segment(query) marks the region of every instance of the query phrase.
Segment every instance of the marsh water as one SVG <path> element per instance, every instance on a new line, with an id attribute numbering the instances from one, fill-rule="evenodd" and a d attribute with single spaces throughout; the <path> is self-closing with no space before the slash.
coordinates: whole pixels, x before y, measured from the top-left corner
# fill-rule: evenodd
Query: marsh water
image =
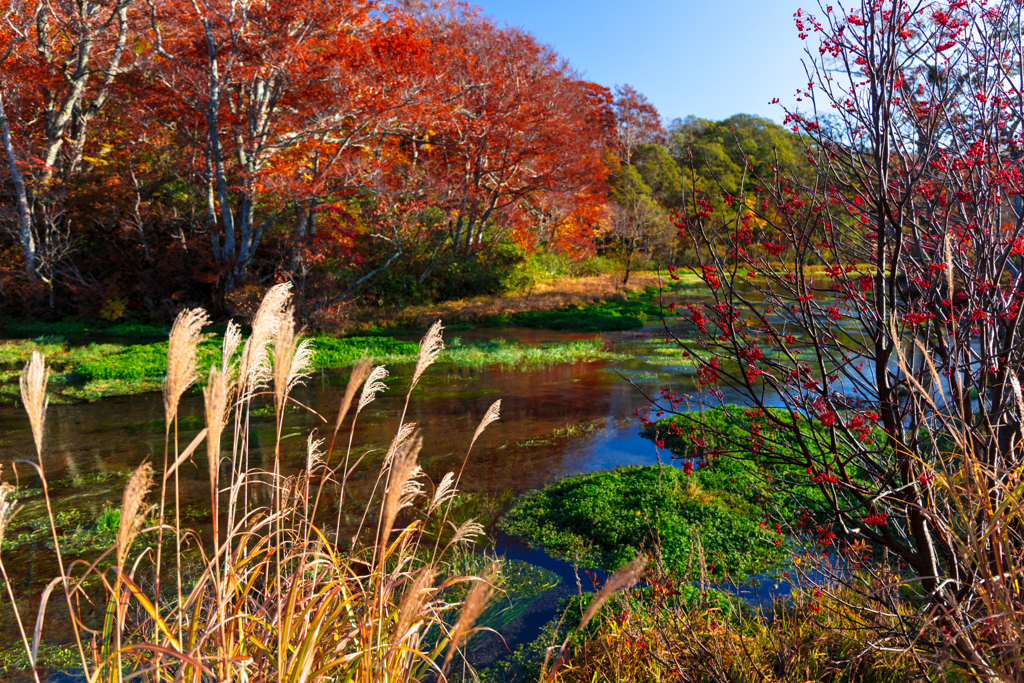
<path id="1" fill-rule="evenodd" d="M 694 390 L 695 377 L 679 355 L 656 354 L 650 341 L 665 337 L 659 323 L 637 331 L 599 335 L 621 358 L 523 369 L 494 366 L 470 369 L 438 363 L 430 368 L 410 398 L 406 419 L 421 427 L 424 445 L 419 461 L 432 482 L 461 467 L 474 431 L 490 404 L 501 398 L 501 418 L 483 433 L 466 462 L 461 489 L 494 503 L 484 506 L 495 517 L 516 495 L 571 475 L 625 465 L 644 465 L 659 462 L 655 443 L 641 436 L 637 411 L 649 408 L 661 385 L 683 393 Z M 46 416 L 43 460 L 56 508 L 83 510 L 93 516 L 119 504 L 126 473 L 148 459 L 159 469 L 163 462 L 165 430 L 161 394 L 155 393 L 50 407 Z M 388 389 L 359 415 L 354 435 L 353 455 L 366 457 L 354 473 L 342 517 L 357 519 L 376 478 L 381 460 L 404 408 L 413 367 L 400 365 L 389 368 Z M 281 462 L 285 473 L 300 471 L 305 466 L 307 436 L 313 428 L 329 438 L 347 378 L 346 370 L 316 372 L 293 396 L 309 409 L 289 409 L 284 424 Z M 553 614 L 558 598 L 578 590 L 574 569 L 498 532 L 490 526 L 491 550 L 546 567 L 562 578 L 561 585 L 544 593 L 505 633 L 508 648 L 533 637 L 540 625 Z M 14 587 L 31 606 L 47 579 L 58 574 L 48 542 L 41 540 L 5 557 Z M 18 459 L 34 460 L 34 445 L 21 405 L 0 404 L 0 461 L 7 467 Z M 180 470 L 182 502 L 194 527 L 209 524 L 209 490 L 204 448 Z M 250 467 L 272 468 L 276 430 L 271 410 L 256 411 L 251 424 Z M 448 334 L 448 341 L 503 337 L 533 343 L 592 338 L 596 335 L 520 329 L 482 329 Z M 185 396 L 180 407 L 178 442 L 183 449 L 202 429 L 202 394 L 194 391 Z M 15 467 L 22 487 L 39 488 L 38 479 L 27 465 Z M 483 665 L 506 652 L 504 642 L 478 655 Z M 26 514 L 41 514 L 41 495 L 26 497 Z M 46 628 L 55 637 L 61 626 L 53 623 Z M 347 439 L 347 419 L 341 440 Z"/>

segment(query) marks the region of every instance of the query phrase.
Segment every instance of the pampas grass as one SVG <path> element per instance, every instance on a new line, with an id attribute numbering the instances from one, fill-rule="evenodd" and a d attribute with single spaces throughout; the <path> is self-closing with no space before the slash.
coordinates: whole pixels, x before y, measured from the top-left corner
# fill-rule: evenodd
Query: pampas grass
<path id="1" fill-rule="evenodd" d="M 339 511 L 349 505 L 345 488 L 352 441 L 344 453 L 344 468 L 332 469 L 321 438 L 308 434 L 303 471 L 298 476 L 248 469 L 248 406 L 255 387 L 270 378 L 266 350 L 273 341 L 275 368 L 288 368 L 274 378 L 277 403 L 282 406 L 302 374 L 301 343 L 290 326 L 287 287 L 269 291 L 264 312 L 243 352 L 238 371 L 243 387 L 235 392 L 233 360 L 239 339 L 230 326 L 221 363 L 210 367 L 204 405 L 214 527 L 212 541 L 183 526 L 175 497 L 172 523 L 161 514 L 155 529 L 146 529 L 147 497 L 153 482 L 152 468 L 145 463 L 131 475 L 123 492 L 121 521 L 114 546 L 97 562 L 67 573 L 54 537 L 60 573 L 53 585 L 65 584 L 76 638 L 93 644 L 81 649 L 83 678 L 91 681 L 162 680 L 244 680 L 250 683 L 299 683 L 342 680 L 357 682 L 439 680 L 465 643 L 493 591 L 494 566 L 478 578 L 454 574 L 444 557 L 423 547 L 425 520 L 402 523 L 410 510 L 419 505 L 427 517 L 448 513 L 458 485 L 450 472 L 428 501 L 418 460 L 423 443 L 413 424 L 400 424 L 377 480 L 387 483 L 378 505 L 366 503 L 368 513 L 377 518 L 377 534 L 357 535 L 349 552 L 338 549 L 340 526 L 332 533 L 317 526 L 316 503 L 310 512 L 312 473 L 321 476 L 319 493 L 325 486 L 336 487 Z M 176 365 L 165 391 L 166 413 L 176 418 L 181 393 L 196 380 L 192 349 L 206 316 L 188 311 L 180 320 L 169 363 Z M 386 370 L 359 363 L 340 404 L 335 435 L 361 387 L 362 391 L 352 422 L 382 388 Z M 45 367 L 40 357 L 25 370 L 25 407 L 40 436 L 45 402 Z M 220 439 L 232 415 L 236 426 L 233 447 L 236 467 L 223 487 L 219 484 Z M 217 500 L 222 493 L 239 502 L 247 487 L 255 494 L 244 515 L 230 510 L 223 528 Z M 476 521 L 466 520 L 445 550 L 467 546 L 483 529 Z M 87 611 L 86 589 L 106 591 L 106 616 L 95 622 Z M 0 485 L 0 536 L 16 510 L 8 487 Z M 422 375 L 443 343 L 437 335 L 424 344 Z M 451 602 L 451 586 L 466 581 L 474 583 L 462 605 Z M 138 538 L 157 545 L 132 556 Z M 203 433 L 184 451 L 168 461 L 189 455 L 201 442 Z M 23 640 L 31 662 L 34 645 L 23 632 Z M 160 478 L 166 482 L 176 470 L 166 464 Z M 160 550 L 173 543 L 174 560 Z M 497 418 L 495 405 L 483 423 Z M 13 585 L 6 582 L 14 606 Z M 112 567 L 102 564 L 113 553 Z"/>
<path id="2" fill-rule="evenodd" d="M 49 373 L 45 366 L 45 358 L 40 353 L 33 351 L 31 359 L 21 374 L 20 379 L 20 388 L 22 401 L 29 418 L 37 455 L 41 458 L 45 412 L 48 405 L 46 390 Z"/>
<path id="3" fill-rule="evenodd" d="M 167 355 L 167 371 L 163 385 L 163 393 L 166 423 L 169 428 L 177 415 L 177 409 L 181 396 L 198 378 L 196 367 L 196 351 L 203 338 L 201 330 L 210 321 L 204 309 L 186 309 L 179 314 L 175 320 L 170 333 Z"/>

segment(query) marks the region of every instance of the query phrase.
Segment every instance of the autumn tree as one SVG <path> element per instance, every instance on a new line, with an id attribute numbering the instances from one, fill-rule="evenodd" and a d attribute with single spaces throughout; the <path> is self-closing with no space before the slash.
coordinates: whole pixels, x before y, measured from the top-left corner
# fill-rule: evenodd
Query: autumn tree
<path id="1" fill-rule="evenodd" d="M 600 105 L 594 100 L 594 86 L 580 81 L 564 61 L 525 32 L 511 28 L 499 29 L 487 20 L 477 19 L 444 25 L 452 40 L 466 51 L 451 74 L 465 95 L 432 137 L 418 148 L 418 158 L 440 187 L 446 188 L 445 209 L 448 215 L 445 248 L 437 251 L 421 272 L 421 280 L 452 259 L 509 236 L 530 242 L 540 233 L 549 241 L 563 231 L 588 224 L 594 208 L 602 206 L 605 169 L 600 159 L 604 141 Z"/>
<path id="2" fill-rule="evenodd" d="M 616 129 L 617 145 L 624 163 L 630 163 L 633 153 L 639 145 L 647 143 L 656 143 L 661 141 L 664 134 L 660 116 L 655 108 L 644 95 L 627 84 L 616 86 L 613 107 L 616 117 Z"/>
<path id="3" fill-rule="evenodd" d="M 810 178 L 767 163 L 740 147 L 738 182 L 724 199 L 734 212 L 730 221 L 714 220 L 709 198 L 690 195 L 681 224 L 694 241 L 703 245 L 701 269 L 714 301 L 686 312 L 698 342 L 686 345 L 696 363 L 703 402 L 720 402 L 727 388 L 746 405 L 736 415 L 750 438 L 732 447 L 774 474 L 771 486 L 811 487 L 804 519 L 794 529 L 810 556 L 839 551 L 846 562 L 833 580 L 870 596 L 892 628 L 873 637 L 935 661 L 955 661 L 981 680 L 1020 680 L 1023 604 L 1011 577 L 1019 574 L 1024 545 L 1017 479 L 1024 403 L 1020 389 L 1024 351 L 1020 336 L 1024 294 L 1024 219 L 1016 199 L 1024 190 L 1013 131 L 1024 115 L 1019 33 L 1021 5 L 893 0 L 796 13 L 797 28 L 809 44 L 806 60 L 810 83 L 797 94 L 807 107 L 787 113 L 786 124 L 806 138 L 804 153 L 816 171 Z M 764 225 L 786 241 L 758 236 Z M 812 260 L 826 264 L 822 274 L 808 268 Z M 777 260 L 787 243 L 793 256 Z"/>
<path id="4" fill-rule="evenodd" d="M 139 42 L 144 24 L 138 4 L 131 0 L 103 4 L 50 2 L 45 0 L 15 0 L 7 4 L 0 30 L 0 130 L 14 203 L 14 235 L 24 260 L 25 274 L 29 280 L 41 279 L 48 285 L 52 306 L 55 284 L 85 285 L 85 280 L 70 258 L 76 246 L 65 203 L 92 135 L 92 125 L 110 101 L 119 77 L 145 58 L 148 52 Z"/>

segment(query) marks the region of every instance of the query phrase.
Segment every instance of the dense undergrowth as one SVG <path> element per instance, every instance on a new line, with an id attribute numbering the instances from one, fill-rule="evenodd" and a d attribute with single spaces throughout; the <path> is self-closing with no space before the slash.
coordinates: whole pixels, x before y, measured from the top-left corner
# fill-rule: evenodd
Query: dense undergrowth
<path id="1" fill-rule="evenodd" d="M 920 662 L 910 652 L 868 645 L 876 633 L 890 630 L 912 607 L 904 603 L 902 614 L 879 614 L 870 601 L 847 590 L 824 593 L 813 586 L 798 589 L 785 599 L 775 600 L 764 612 L 752 609 L 736 597 L 711 588 L 682 584 L 656 568 L 646 573 L 641 584 L 616 594 L 584 629 L 576 629 L 588 600 L 580 595 L 567 598 L 536 640 L 516 648 L 511 656 L 482 673 L 483 683 L 519 683 L 545 680 L 563 683 L 619 683 L 623 681 L 727 681 L 731 683 L 788 683 L 794 681 L 841 683 L 923 683 L 930 680 L 954 683 L 971 680 L 955 669 Z M 568 640 L 564 659 L 552 674 L 562 643 Z"/>

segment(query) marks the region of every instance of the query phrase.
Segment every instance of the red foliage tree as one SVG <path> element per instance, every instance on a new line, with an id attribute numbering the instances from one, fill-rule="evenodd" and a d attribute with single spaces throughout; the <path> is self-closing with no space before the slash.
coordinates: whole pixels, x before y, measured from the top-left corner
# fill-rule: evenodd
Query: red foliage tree
<path id="1" fill-rule="evenodd" d="M 1024 223 L 1018 130 L 1024 115 L 1024 94 L 1019 86 L 1021 5 L 962 1 L 916 4 L 894 0 L 856 3 L 850 10 L 825 5 L 817 16 L 798 11 L 795 18 L 801 37 L 818 39 L 806 52 L 810 83 L 797 93 L 807 110 L 787 112 L 786 122 L 807 139 L 806 155 L 819 171 L 810 184 L 801 184 L 779 167 L 764 175 L 750 162 L 741 195 L 719 198 L 738 212 L 730 222 L 713 221 L 710 198 L 691 197 L 679 224 L 702 249 L 702 272 L 714 300 L 688 314 L 698 341 L 691 346 L 704 399 L 721 400 L 727 386 L 748 405 L 741 419 L 751 439 L 737 446 L 784 481 L 817 489 L 819 504 L 803 526 L 804 539 L 820 552 L 844 544 L 853 549 L 836 581 L 871 593 L 881 612 L 895 614 L 909 595 L 922 609 L 878 636 L 930 657 L 953 658 L 984 679 L 1020 680 L 1021 593 L 1006 582 L 1024 556 L 1021 509 L 1013 500 L 1021 459 L 1023 347 L 1020 334 L 1024 294 Z M 894 565 L 865 564 L 864 541 L 896 560 Z M 937 641 L 920 637 L 928 625 L 943 633 Z M 792 261 L 776 262 L 785 244 L 794 249 Z M 877 590 L 898 581 L 902 591 Z"/>

